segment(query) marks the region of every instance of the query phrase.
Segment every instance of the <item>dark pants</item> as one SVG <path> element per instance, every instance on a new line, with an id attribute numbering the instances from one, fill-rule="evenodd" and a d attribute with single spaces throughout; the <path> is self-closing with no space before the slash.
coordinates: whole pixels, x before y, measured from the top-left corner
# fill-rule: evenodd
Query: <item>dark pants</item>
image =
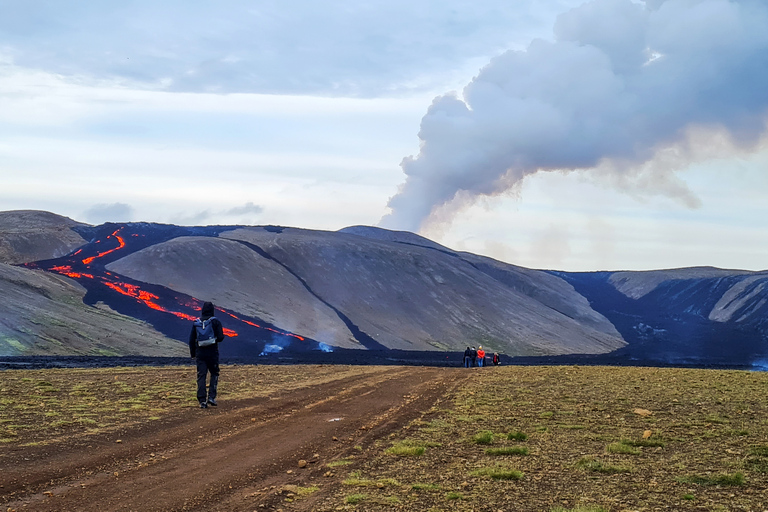
<path id="1" fill-rule="evenodd" d="M 199 350 L 196 358 L 197 368 L 197 398 L 200 403 L 206 402 L 208 399 L 215 400 L 217 393 L 217 388 L 219 373 L 219 356 L 218 351 L 211 353 L 207 353 Z M 206 394 L 206 378 L 209 372 L 211 374 L 207 397 Z"/>

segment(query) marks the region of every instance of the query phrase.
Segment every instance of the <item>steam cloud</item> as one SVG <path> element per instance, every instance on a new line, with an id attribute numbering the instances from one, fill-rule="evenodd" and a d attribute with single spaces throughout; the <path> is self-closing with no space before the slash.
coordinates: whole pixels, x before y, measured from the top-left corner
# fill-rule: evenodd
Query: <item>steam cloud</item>
<path id="1" fill-rule="evenodd" d="M 709 130 L 727 134 L 732 144 L 746 150 L 754 148 L 765 131 L 768 96 L 768 6 L 761 0 L 646 0 L 645 5 L 626 0 L 595 0 L 558 16 L 554 29 L 555 41 L 534 40 L 525 51 L 508 51 L 489 62 L 464 89 L 462 98 L 453 93 L 437 96 L 421 121 L 419 155 L 405 158 L 401 164 L 407 179 L 388 204 L 392 211 L 380 221 L 386 227 L 417 231 L 438 207 L 510 190 L 527 175 L 550 170 L 598 169 L 617 183 L 630 182 L 640 173 L 660 192 L 678 197 L 692 207 L 698 201 L 672 173 L 686 164 L 692 129 Z M 671 152 L 679 156 L 675 159 L 663 156 Z M 663 168 L 651 165 L 656 158 Z"/>

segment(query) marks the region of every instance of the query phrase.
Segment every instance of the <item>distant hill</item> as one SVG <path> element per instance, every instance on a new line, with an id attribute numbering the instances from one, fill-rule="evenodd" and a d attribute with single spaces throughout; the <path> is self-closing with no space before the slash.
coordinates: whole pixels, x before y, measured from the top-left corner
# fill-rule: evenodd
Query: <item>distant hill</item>
<path id="1" fill-rule="evenodd" d="M 768 359 L 768 273 L 708 268 L 695 268 L 639 272 L 596 272 L 578 273 L 532 270 L 465 252 L 457 252 L 418 235 L 366 226 L 354 226 L 334 232 L 272 226 L 223 226 L 191 227 L 146 223 L 86 225 L 46 212 L 0 212 L 0 232 L 4 234 L 0 262 L 22 264 L 27 268 L 4 266 L 0 278 L 0 294 L 15 297 L 15 321 L 7 323 L 2 335 L 17 342 L 0 344 L 0 353 L 128 353 L 177 355 L 203 300 L 215 301 L 231 339 L 221 347 L 226 354 L 252 357 L 275 351 L 336 350 L 362 354 L 369 350 L 461 351 L 470 344 L 512 356 L 552 356 L 572 354 L 606 354 L 627 360 L 739 364 Z M 57 307 L 67 303 L 66 316 L 79 324 L 62 326 Z M 145 353 L 147 339 L 160 353 Z M 111 328 L 104 329 L 107 304 Z M 90 341 L 78 344 L 73 332 Z M 122 339 L 105 331 L 127 333 Z M 134 335 L 144 340 L 130 346 Z M 46 299 L 57 304 L 40 307 Z"/>
<path id="2" fill-rule="evenodd" d="M 86 225 L 67 218 L 44 211 L 23 210 L 0 212 L 0 262 L 12 264 L 55 258 L 63 256 L 88 242 L 80 235 L 71 228 Z"/>

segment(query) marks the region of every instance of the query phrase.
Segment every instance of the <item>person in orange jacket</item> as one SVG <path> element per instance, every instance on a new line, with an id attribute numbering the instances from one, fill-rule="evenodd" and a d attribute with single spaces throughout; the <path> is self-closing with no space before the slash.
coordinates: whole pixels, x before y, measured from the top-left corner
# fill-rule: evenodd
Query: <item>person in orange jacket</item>
<path id="1" fill-rule="evenodd" d="M 485 352 L 482 347 L 483 346 L 479 346 L 477 352 L 477 358 L 478 366 L 483 368 L 484 364 Z"/>

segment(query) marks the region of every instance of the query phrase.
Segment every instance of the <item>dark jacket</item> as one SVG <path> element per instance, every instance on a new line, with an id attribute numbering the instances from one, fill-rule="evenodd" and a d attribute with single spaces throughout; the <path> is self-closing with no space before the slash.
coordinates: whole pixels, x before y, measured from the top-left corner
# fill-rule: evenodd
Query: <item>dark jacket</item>
<path id="1" fill-rule="evenodd" d="M 222 325 L 218 319 L 214 317 L 214 305 L 210 302 L 205 302 L 202 307 L 200 320 L 204 321 L 212 318 L 211 324 L 215 335 L 216 341 L 213 345 L 202 347 L 197 347 L 197 330 L 193 322 L 189 338 L 190 357 L 218 354 L 218 343 L 222 342 L 225 337 Z"/>

